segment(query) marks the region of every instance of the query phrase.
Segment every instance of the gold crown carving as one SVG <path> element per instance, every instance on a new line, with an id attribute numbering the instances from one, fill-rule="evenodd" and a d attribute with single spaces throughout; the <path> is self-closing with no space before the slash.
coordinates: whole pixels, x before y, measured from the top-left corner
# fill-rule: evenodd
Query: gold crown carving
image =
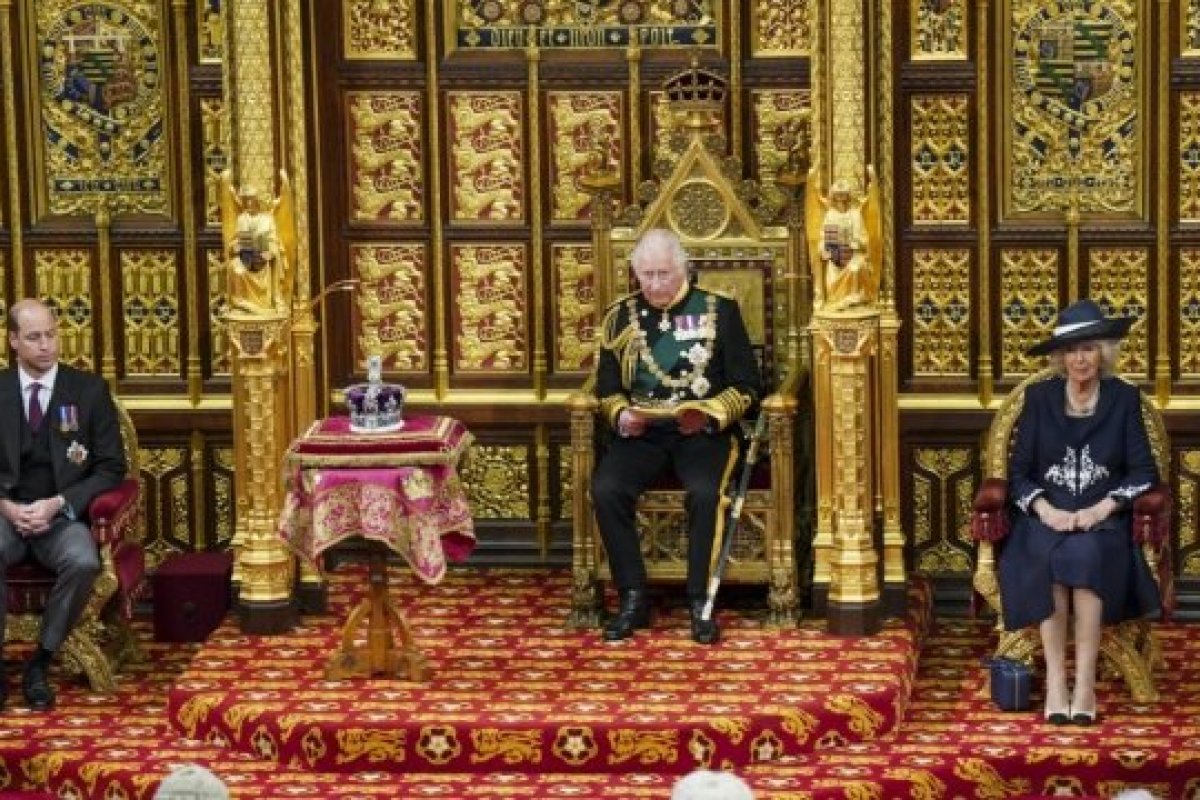
<path id="1" fill-rule="evenodd" d="M 719 111 L 723 108 L 728 92 L 728 82 L 724 76 L 714 71 L 701 67 L 698 56 L 693 56 L 690 65 L 686 68 L 668 77 L 664 84 L 664 91 L 671 105 L 675 108 L 690 114 L 699 113 L 711 114 Z"/>

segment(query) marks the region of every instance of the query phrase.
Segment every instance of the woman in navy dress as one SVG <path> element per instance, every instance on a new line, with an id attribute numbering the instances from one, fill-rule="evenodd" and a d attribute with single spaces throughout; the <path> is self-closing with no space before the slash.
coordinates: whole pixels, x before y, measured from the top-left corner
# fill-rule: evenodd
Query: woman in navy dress
<path id="1" fill-rule="evenodd" d="M 1009 458 L 1009 496 L 1017 508 L 1012 532 L 1001 550 L 998 567 L 1005 627 L 1011 631 L 1038 624 L 1046 662 L 1046 720 L 1053 724 L 1091 725 L 1096 716 L 1095 676 L 1102 626 L 1155 613 L 1160 603 L 1158 588 L 1131 534 L 1131 502 L 1160 480 L 1141 414 L 1139 389 L 1112 375 L 1120 339 L 1133 321 L 1128 318 L 1106 318 L 1096 303 L 1084 299 L 1061 311 L 1053 337 L 1029 350 L 1030 355 L 1049 355 L 1060 376 L 1028 386 Z M 1066 647 L 1069 616 L 1074 613 L 1075 683 L 1069 691 L 1066 670 Z"/>

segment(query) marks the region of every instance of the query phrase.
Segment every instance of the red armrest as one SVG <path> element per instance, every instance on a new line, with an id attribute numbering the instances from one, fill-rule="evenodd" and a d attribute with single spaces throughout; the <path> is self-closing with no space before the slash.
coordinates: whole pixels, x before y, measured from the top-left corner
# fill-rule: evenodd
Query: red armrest
<path id="1" fill-rule="evenodd" d="M 1149 543 L 1156 549 L 1160 549 L 1169 536 L 1172 499 L 1167 485 L 1161 484 L 1135 499 L 1133 505 L 1133 538 L 1139 544 Z"/>
<path id="2" fill-rule="evenodd" d="M 1003 539 L 1009 533 L 1009 521 L 1007 505 L 1008 482 L 998 478 L 985 478 L 974 500 L 971 528 L 973 539 L 994 542 Z"/>
<path id="3" fill-rule="evenodd" d="M 127 478 L 118 486 L 95 497 L 89 506 L 88 512 L 92 533 L 98 545 L 110 544 L 121 540 L 136 518 L 141 485 L 135 478 Z"/>

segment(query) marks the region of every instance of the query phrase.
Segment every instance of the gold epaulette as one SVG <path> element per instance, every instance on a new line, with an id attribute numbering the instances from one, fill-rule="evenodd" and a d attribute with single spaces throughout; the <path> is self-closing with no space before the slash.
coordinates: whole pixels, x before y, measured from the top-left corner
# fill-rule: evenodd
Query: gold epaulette
<path id="1" fill-rule="evenodd" d="M 729 300 L 737 301 L 736 295 L 724 289 L 719 289 L 703 287 L 698 287 L 704 292 Z"/>
<path id="2" fill-rule="evenodd" d="M 634 292 L 624 294 L 606 306 L 602 319 L 602 323 L 600 327 L 602 347 L 614 348 L 620 339 L 621 331 L 614 330 L 616 319 L 623 303 L 632 297 L 637 296 L 641 292 Z"/>

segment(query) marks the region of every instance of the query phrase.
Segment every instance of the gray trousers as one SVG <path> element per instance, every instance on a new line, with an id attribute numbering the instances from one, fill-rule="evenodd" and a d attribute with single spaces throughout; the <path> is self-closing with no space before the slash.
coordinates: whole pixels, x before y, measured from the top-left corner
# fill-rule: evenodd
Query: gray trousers
<path id="1" fill-rule="evenodd" d="M 10 521 L 0 516 L 0 646 L 4 640 L 7 606 L 7 589 L 6 574 L 9 566 L 21 562 L 31 554 L 35 560 L 55 573 L 57 577 L 48 599 L 47 606 L 42 616 L 38 643 L 48 651 L 57 652 L 85 607 L 100 569 L 99 551 L 86 523 L 59 516 L 52 521 L 50 529 L 43 535 L 25 538 L 16 533 Z"/>

